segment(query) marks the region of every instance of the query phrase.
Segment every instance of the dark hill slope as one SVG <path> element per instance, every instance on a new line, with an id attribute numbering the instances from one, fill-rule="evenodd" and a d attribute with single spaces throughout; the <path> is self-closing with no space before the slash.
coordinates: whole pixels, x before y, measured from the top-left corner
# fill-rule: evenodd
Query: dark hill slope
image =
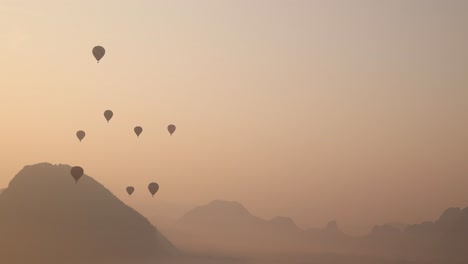
<path id="1" fill-rule="evenodd" d="M 4 260 L 17 261 L 27 261 L 31 263 L 53 263 L 65 260 L 67 264 L 73 261 L 104 261 L 116 259 L 144 260 L 176 254 L 177 250 L 146 218 L 122 202 L 103 186 L 92 178 L 84 175 L 76 185 L 70 174 L 70 166 L 43 163 L 27 166 L 17 174 L 0 196 L 0 254 Z"/>

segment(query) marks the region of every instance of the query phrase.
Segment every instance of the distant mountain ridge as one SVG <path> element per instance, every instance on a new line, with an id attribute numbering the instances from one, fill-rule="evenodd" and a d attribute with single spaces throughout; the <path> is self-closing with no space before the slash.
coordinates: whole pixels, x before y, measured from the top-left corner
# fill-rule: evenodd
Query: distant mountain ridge
<path id="1" fill-rule="evenodd" d="M 304 234 L 304 230 L 298 227 L 291 218 L 280 216 L 275 217 L 270 220 L 266 220 L 253 215 L 240 203 L 231 201 L 214 200 L 208 204 L 196 207 L 188 212 L 180 218 L 171 233 L 173 238 L 177 241 L 183 244 L 187 237 L 193 237 L 194 239 L 189 246 L 199 245 L 206 242 L 206 247 L 218 247 L 229 248 L 235 250 L 264 250 L 271 249 L 288 251 L 293 248 L 300 248 L 307 244 L 307 238 Z"/>
<path id="2" fill-rule="evenodd" d="M 432 258 L 452 260 L 468 260 L 468 216 L 468 209 L 452 208 L 447 209 L 438 220 L 414 225 L 390 224 L 374 227 L 368 235 L 357 237 L 347 235 L 340 229 L 335 221 L 330 221 L 325 228 L 303 230 L 296 226 L 293 220 L 287 217 L 276 217 L 270 220 L 265 220 L 253 215 L 240 203 L 216 200 L 207 204 L 194 208 L 179 219 L 175 228 L 171 233 L 176 240 L 184 239 L 176 234 L 181 231 L 185 236 L 194 237 L 193 243 L 201 244 L 206 242 L 207 246 L 243 250 L 260 250 L 273 249 L 277 251 L 282 250 L 325 251 L 329 252 L 376 255 L 407 258 L 411 259 Z"/>
<path id="3" fill-rule="evenodd" d="M 177 250 L 147 219 L 115 197 L 111 192 L 92 178 L 85 174 L 76 185 L 70 174 L 71 167 L 67 165 L 53 165 L 46 162 L 24 167 L 11 181 L 8 188 L 0 195 L 0 255 L 12 263 L 66 263 L 71 259 L 85 262 L 98 260 L 103 261 L 118 259 L 142 260 L 177 254 Z"/>
<path id="4" fill-rule="evenodd" d="M 394 250 L 389 254 L 404 254 L 401 252 L 409 252 L 415 256 L 428 256 L 440 258 L 445 258 L 449 257 L 455 260 L 468 261 L 468 207 L 463 209 L 459 208 L 447 208 L 436 221 L 427 221 L 419 224 L 409 225 L 403 230 L 387 225 L 381 226 L 376 226 L 368 237 L 369 243 L 378 251 L 384 252 L 390 248 Z"/>

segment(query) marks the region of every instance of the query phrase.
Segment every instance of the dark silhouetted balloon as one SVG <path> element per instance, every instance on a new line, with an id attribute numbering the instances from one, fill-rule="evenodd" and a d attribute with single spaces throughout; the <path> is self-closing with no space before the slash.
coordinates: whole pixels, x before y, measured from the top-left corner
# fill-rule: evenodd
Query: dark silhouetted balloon
<path id="1" fill-rule="evenodd" d="M 134 129 L 134 131 L 137 136 L 138 138 L 140 134 L 141 134 L 143 130 L 143 128 L 139 126 L 136 126 Z"/>
<path id="2" fill-rule="evenodd" d="M 157 183 L 153 182 L 149 184 L 148 188 L 153 197 L 154 197 L 154 196 L 159 189 L 159 185 Z"/>
<path id="3" fill-rule="evenodd" d="M 80 130 L 81 131 L 77 131 L 76 134 L 76 135 L 80 142 L 82 141 L 86 134 L 84 131 Z"/>
<path id="4" fill-rule="evenodd" d="M 80 166 L 76 166 L 71 168 L 71 174 L 73 178 L 74 178 L 76 183 L 77 183 L 79 179 L 83 176 L 84 172 L 83 168 L 79 167 Z"/>
<path id="5" fill-rule="evenodd" d="M 170 124 L 167 128 L 169 132 L 171 135 L 175 132 L 176 128 L 176 126 L 172 124 Z"/>
<path id="6" fill-rule="evenodd" d="M 129 195 L 130 196 L 131 196 L 135 189 L 134 187 L 130 186 L 129 185 L 126 189 L 126 190 Z"/>
<path id="7" fill-rule="evenodd" d="M 103 47 L 99 46 L 95 46 L 92 51 L 93 54 L 98 63 L 102 59 L 105 54 L 105 49 Z"/>
<path id="8" fill-rule="evenodd" d="M 105 118 L 107 121 L 108 122 L 110 121 L 113 116 L 113 112 L 110 110 L 106 110 L 104 113 Z"/>

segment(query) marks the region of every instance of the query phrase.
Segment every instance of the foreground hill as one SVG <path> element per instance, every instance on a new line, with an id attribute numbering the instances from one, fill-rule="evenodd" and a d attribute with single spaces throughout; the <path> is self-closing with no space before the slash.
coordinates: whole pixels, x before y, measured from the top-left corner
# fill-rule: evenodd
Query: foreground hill
<path id="1" fill-rule="evenodd" d="M 70 175 L 70 166 L 43 163 L 35 165 L 27 166 L 16 175 L 0 196 L 0 254 L 5 263 L 76 263 L 72 261 L 105 261 L 117 259 L 122 260 L 144 260 L 173 255 L 177 252 L 176 248 L 145 218 L 137 212 L 123 203 L 102 185 L 90 177 L 84 175 L 77 185 Z"/>

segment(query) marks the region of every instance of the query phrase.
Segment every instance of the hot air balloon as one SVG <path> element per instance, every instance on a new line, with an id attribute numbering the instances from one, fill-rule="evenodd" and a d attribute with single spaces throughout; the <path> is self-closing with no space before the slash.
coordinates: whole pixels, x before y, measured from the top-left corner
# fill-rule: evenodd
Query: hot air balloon
<path id="1" fill-rule="evenodd" d="M 175 132 L 176 128 L 176 126 L 172 124 L 170 124 L 167 128 L 169 132 L 171 135 Z"/>
<path id="2" fill-rule="evenodd" d="M 95 46 L 92 51 L 92 52 L 94 56 L 97 61 L 98 64 L 101 59 L 102 59 L 105 54 L 105 49 L 103 47 L 99 46 Z"/>
<path id="3" fill-rule="evenodd" d="M 76 167 L 72 167 L 70 172 L 72 176 L 75 180 L 76 184 L 77 183 L 79 179 L 83 176 L 84 172 L 83 168 L 82 168 L 78 166 L 74 166 Z"/>
<path id="4" fill-rule="evenodd" d="M 104 113 L 105 118 L 107 121 L 108 122 L 110 121 L 113 116 L 113 112 L 110 110 L 106 110 Z"/>
<path id="5" fill-rule="evenodd" d="M 129 195 L 130 196 L 131 196 L 135 189 L 134 187 L 130 186 L 129 185 L 126 189 L 126 190 Z"/>
<path id="6" fill-rule="evenodd" d="M 134 129 L 134 131 L 137 136 L 138 138 L 140 134 L 141 134 L 143 130 L 143 128 L 139 126 L 136 126 Z"/>
<path id="7" fill-rule="evenodd" d="M 149 184 L 148 188 L 153 197 L 154 197 L 154 196 L 159 189 L 159 185 L 157 183 L 153 182 Z"/>
<path id="8" fill-rule="evenodd" d="M 86 133 L 84 131 L 80 130 L 81 131 L 77 131 L 76 134 L 76 135 L 80 142 L 81 142 L 84 137 L 85 137 Z"/>

